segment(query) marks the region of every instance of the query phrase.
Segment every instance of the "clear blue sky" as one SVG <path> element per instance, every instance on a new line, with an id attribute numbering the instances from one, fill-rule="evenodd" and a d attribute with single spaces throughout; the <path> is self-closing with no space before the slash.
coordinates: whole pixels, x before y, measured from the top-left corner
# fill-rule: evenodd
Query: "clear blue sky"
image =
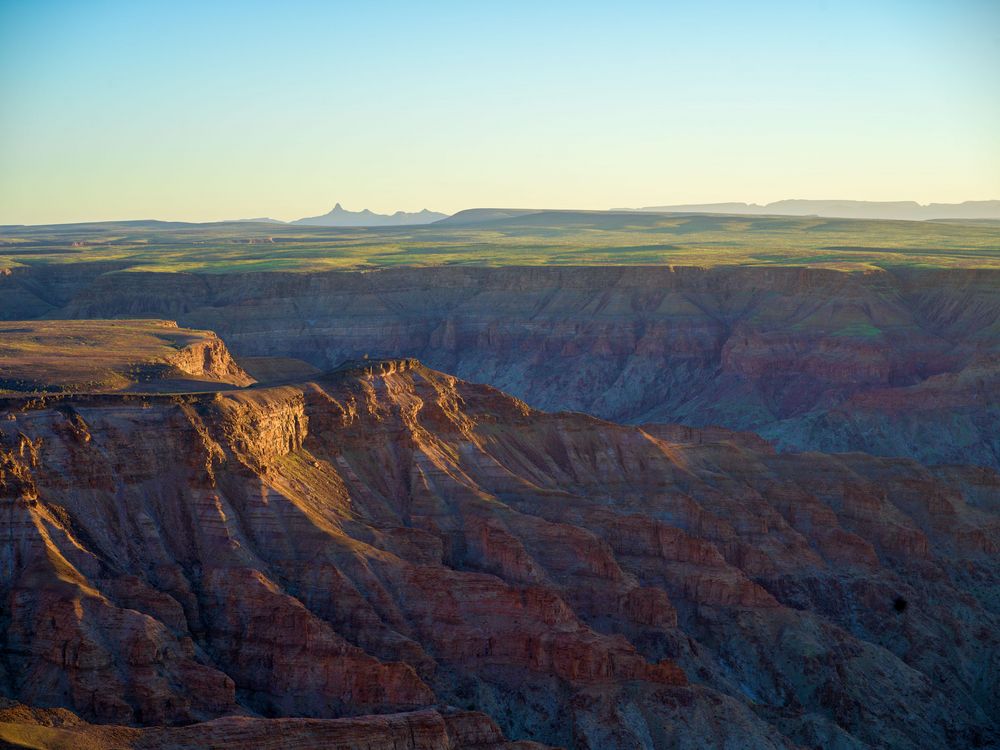
<path id="1" fill-rule="evenodd" d="M 450 211 L 484 205 L 597 208 L 733 200 L 764 202 L 789 197 L 948 201 L 1000 198 L 1000 0 L 852 0 L 817 2 L 498 2 L 494 3 L 115 1 L 0 0 L 0 224 L 126 218 L 205 220 L 269 215 L 285 219 L 324 212 L 337 200 L 350 209 Z"/>

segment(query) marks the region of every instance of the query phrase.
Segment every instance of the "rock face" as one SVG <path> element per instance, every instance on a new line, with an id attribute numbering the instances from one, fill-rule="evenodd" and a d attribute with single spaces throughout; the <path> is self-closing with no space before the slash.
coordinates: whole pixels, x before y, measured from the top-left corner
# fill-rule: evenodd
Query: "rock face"
<path id="1" fill-rule="evenodd" d="M 0 685 L 8 698 L 36 708 L 0 720 L 0 738 L 53 722 L 30 711 L 66 708 L 87 722 L 117 725 L 126 746 L 248 746 L 266 721 L 305 746 L 354 746 L 351 731 L 379 747 L 502 747 L 503 737 L 574 748 L 977 747 L 1000 741 L 1000 476 L 990 469 L 954 466 L 929 469 L 913 461 L 863 455 L 781 454 L 753 435 L 666 425 L 618 426 L 580 414 L 539 412 L 491 387 L 471 385 L 407 359 L 353 362 L 308 383 L 191 396 L 81 395 L 53 405 L 8 399 L 0 421 Z M 113 731 L 66 719 L 89 737 Z"/>
<path id="2" fill-rule="evenodd" d="M 415 268 L 361 272 L 224 274 L 110 273 L 68 279 L 55 267 L 16 269 L 0 280 L 0 317 L 31 317 L 41 313 L 63 317 L 170 317 L 186 325 L 215 329 L 238 356 L 296 357 L 324 370 L 357 356 L 411 356 L 470 381 L 491 383 L 539 408 L 579 410 L 620 423 L 670 422 L 758 431 L 782 447 L 909 456 L 928 463 L 971 463 L 1000 469 L 1000 273 L 988 270 L 904 270 L 849 273 L 815 268 L 718 267 L 710 269 L 654 267 Z"/>

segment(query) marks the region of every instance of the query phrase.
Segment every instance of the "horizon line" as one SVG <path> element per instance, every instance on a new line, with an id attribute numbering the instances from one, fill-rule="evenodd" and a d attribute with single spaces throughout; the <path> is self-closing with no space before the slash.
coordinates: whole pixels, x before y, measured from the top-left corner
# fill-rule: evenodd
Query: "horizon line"
<path id="1" fill-rule="evenodd" d="M 679 213 L 731 215 L 741 215 L 739 211 L 708 212 L 704 211 L 672 211 L 668 209 L 722 206 L 742 206 L 758 209 L 785 203 L 852 203 L 857 204 L 911 206 L 923 209 L 939 206 L 964 206 L 970 204 L 1000 203 L 1000 198 L 968 199 L 960 201 L 932 201 L 925 203 L 912 199 L 890 200 L 874 200 L 847 198 L 784 198 L 779 200 L 760 203 L 740 200 L 651 204 L 642 206 L 599 208 L 504 206 L 487 205 L 466 207 L 450 213 L 424 207 L 413 211 L 402 209 L 383 213 L 366 207 L 356 211 L 344 208 L 341 201 L 335 202 L 334 207 L 325 213 L 308 215 L 293 219 L 279 219 L 269 216 L 201 220 L 141 217 L 137 218 L 92 219 L 73 221 L 55 221 L 32 223 L 17 222 L 0 224 L 0 228 L 86 225 L 91 224 L 148 223 L 203 225 L 237 223 L 267 223 L 290 225 L 303 219 L 325 216 L 339 208 L 346 213 L 359 214 L 367 212 L 375 216 L 390 217 L 400 214 L 438 213 L 450 218 L 466 211 L 489 210 L 504 211 L 596 213 L 627 213 L 634 212 L 655 213 L 662 209 L 662 213 Z M 936 219 L 896 219 L 876 217 L 833 217 L 816 214 L 792 214 L 799 217 L 820 216 L 824 218 L 844 218 L 862 221 L 927 221 Z M 435 222 L 392 225 L 374 227 L 361 225 L 325 226 L 329 229 L 372 228 L 388 228 L 418 226 L 426 226 Z M 991 218 L 973 219 L 966 217 L 938 217 L 943 218 L 965 218 L 969 220 L 992 220 Z M 301 226 L 323 227 L 319 225 L 302 224 Z M 776 212 L 775 216 L 785 215 Z"/>

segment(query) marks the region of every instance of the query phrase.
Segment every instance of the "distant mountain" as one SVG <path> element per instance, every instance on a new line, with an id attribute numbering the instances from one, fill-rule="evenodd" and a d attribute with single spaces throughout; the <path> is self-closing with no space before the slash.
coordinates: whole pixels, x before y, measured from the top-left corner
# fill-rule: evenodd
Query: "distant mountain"
<path id="1" fill-rule="evenodd" d="M 1000 200 L 970 201 L 959 203 L 934 203 L 923 205 L 913 201 L 892 201 L 819 200 L 791 199 L 779 201 L 763 205 L 737 202 L 704 204 L 692 204 L 646 207 L 632 210 L 650 212 L 706 213 L 807 216 L 817 216 L 841 218 L 911 220 L 956 219 L 1000 219 Z"/>
<path id="2" fill-rule="evenodd" d="M 547 211 L 540 209 L 513 209 L 491 208 L 476 208 L 462 210 L 450 216 L 440 220 L 440 224 L 457 225 L 478 224 L 482 223 L 523 217 L 529 215 L 547 213 Z"/>
<path id="3" fill-rule="evenodd" d="M 291 224 L 321 226 L 362 227 L 394 226 L 426 224 L 446 218 L 447 214 L 430 211 L 426 209 L 413 213 L 398 211 L 390 215 L 375 213 L 367 209 L 355 212 L 344 209 L 338 202 L 331 211 L 324 215 L 299 219 L 291 222 Z"/>

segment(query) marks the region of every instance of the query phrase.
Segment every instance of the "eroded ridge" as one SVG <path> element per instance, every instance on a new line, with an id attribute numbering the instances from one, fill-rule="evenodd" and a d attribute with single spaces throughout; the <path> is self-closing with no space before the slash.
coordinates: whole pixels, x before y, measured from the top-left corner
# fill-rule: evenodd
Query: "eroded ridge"
<path id="1" fill-rule="evenodd" d="M 247 716 L 304 719 L 461 709 L 484 743 L 507 738 L 595 748 L 743 743 L 748 746 L 930 747 L 987 745 L 997 739 L 1000 476 L 988 469 L 955 466 L 930 469 L 910 460 L 851 454 L 781 454 L 753 435 L 661 425 L 619 426 L 579 414 L 539 412 L 491 387 L 472 385 L 408 359 L 363 362 L 301 384 L 175 397 L 104 396 L 63 408 L 22 405 L 0 417 L 0 479 L 3 682 L 6 693 L 24 705 L 65 708 L 91 722 L 142 727 Z M 215 721 L 183 730 L 206 739 L 227 725 Z"/>

